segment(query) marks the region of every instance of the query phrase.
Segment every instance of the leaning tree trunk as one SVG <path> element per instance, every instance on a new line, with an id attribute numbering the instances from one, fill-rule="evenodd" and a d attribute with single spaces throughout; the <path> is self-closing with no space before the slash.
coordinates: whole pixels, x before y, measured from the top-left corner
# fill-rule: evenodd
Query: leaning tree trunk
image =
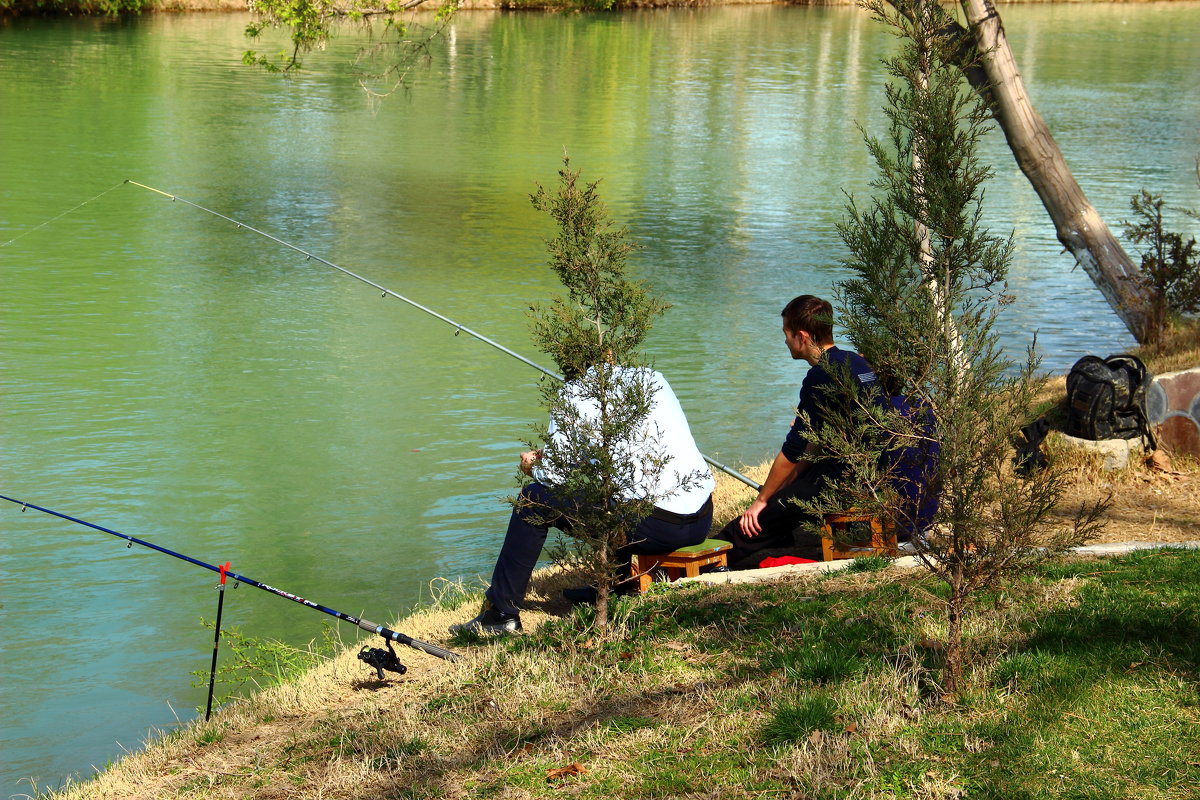
<path id="1" fill-rule="evenodd" d="M 983 69 L 964 69 L 969 82 L 988 100 L 1019 166 L 1039 196 L 1054 223 L 1058 239 L 1083 268 L 1139 343 L 1145 343 L 1149 334 L 1150 300 L 1141 280 L 1140 269 L 1126 253 L 1087 198 L 1070 171 L 1048 127 L 1028 97 L 993 0 L 959 0 L 971 29 L 955 24 L 964 40 L 974 45 Z"/>

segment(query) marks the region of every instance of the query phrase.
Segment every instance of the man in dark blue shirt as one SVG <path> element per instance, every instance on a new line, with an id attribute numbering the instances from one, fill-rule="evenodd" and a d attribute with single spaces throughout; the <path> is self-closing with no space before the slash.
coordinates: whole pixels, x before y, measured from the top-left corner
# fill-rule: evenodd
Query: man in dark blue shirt
<path id="1" fill-rule="evenodd" d="M 803 295 L 790 301 L 781 313 L 786 344 L 793 359 L 806 361 L 811 365 L 800 390 L 798 412 L 757 496 L 748 509 L 727 525 L 717 537 L 734 543 L 728 562 L 732 569 L 756 568 L 763 557 L 786 550 L 789 555 L 821 560 L 821 538 L 813 532 L 819 522 L 793 502 L 813 499 L 848 471 L 844 462 L 822 456 L 818 447 L 806 438 L 805 433 L 822 429 L 832 405 L 838 402 L 837 374 L 848 375 L 859 397 L 875 402 L 883 393 L 872 367 L 857 353 L 840 349 L 833 344 L 831 303 L 811 295 Z"/>

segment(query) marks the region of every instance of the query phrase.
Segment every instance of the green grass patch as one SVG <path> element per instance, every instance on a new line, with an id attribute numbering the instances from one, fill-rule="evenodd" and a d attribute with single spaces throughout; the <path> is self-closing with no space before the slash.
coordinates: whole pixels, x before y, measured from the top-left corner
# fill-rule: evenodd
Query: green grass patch
<path id="1" fill-rule="evenodd" d="M 845 572 L 850 573 L 875 572 L 887 569 L 891 564 L 891 559 L 885 556 L 866 556 L 853 559 L 849 565 L 845 568 Z"/>
<path id="2" fill-rule="evenodd" d="M 516 787 L 536 796 L 554 796 L 565 788 L 578 797 L 660 797 L 702 792 L 716 780 L 736 797 L 778 792 L 815 797 L 919 797 L 1026 798 L 1193 797 L 1200 772 L 1200 553 L 1168 550 L 1106 560 L 1047 563 L 985 599 L 972 626 L 972 688 L 959 702 L 946 702 L 938 688 L 940 603 L 945 590 L 920 572 L 873 578 L 818 578 L 789 584 L 696 586 L 620 604 L 612 636 L 593 637 L 586 609 L 525 636 L 488 644 L 500 664 L 536 653 L 560 663 L 560 692 L 541 688 L 535 703 L 505 710 L 519 724 L 501 746 L 529 760 L 477 782 L 464 796 L 485 797 Z M 430 723 L 451 724 L 445 715 L 480 709 L 488 690 L 483 682 L 463 690 L 479 696 L 425 704 Z M 546 772 L 572 758 L 585 766 L 585 772 L 547 784 Z M 531 757 L 540 752 L 566 753 L 557 760 Z M 472 766 L 489 768 L 482 756 Z"/>
<path id="3" fill-rule="evenodd" d="M 835 702 L 827 693 L 817 693 L 793 702 L 784 702 L 775 707 L 772 718 L 763 730 L 762 737 L 767 744 L 776 744 L 800 741 L 808 738 L 813 732 L 821 730 L 833 730 L 837 725 L 836 715 L 837 707 Z"/>

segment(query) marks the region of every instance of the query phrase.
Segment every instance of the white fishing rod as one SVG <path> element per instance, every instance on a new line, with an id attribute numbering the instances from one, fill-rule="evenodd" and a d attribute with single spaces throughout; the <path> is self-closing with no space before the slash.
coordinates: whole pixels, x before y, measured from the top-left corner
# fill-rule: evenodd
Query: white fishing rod
<path id="1" fill-rule="evenodd" d="M 562 376 L 540 365 L 507 347 L 439 313 L 424 305 L 387 288 L 361 275 L 246 223 L 181 197 L 153 187 L 128 179 L 124 182 L 190 206 L 252 232 L 299 253 L 308 259 L 317 261 L 378 290 L 386 297 L 393 297 L 454 327 L 457 332 L 465 333 L 559 381 L 565 380 Z M 762 486 L 736 470 L 702 454 L 707 463 L 757 490 Z"/>

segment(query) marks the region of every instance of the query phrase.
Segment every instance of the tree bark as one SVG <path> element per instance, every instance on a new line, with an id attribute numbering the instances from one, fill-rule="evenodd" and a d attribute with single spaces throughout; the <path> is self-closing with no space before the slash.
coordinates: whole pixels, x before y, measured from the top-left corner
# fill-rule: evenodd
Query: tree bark
<path id="1" fill-rule="evenodd" d="M 602 541 L 599 546 L 598 559 L 599 568 L 596 575 L 597 591 L 595 626 L 598 632 L 606 632 L 608 625 L 608 610 L 612 584 L 612 573 L 609 554 L 609 545 L 608 541 Z"/>
<path id="2" fill-rule="evenodd" d="M 973 43 L 982 69 L 968 69 L 967 48 L 962 49 L 964 72 L 973 87 L 982 95 L 992 109 L 1019 166 L 1035 190 L 1055 225 L 1057 238 L 1083 268 L 1139 343 L 1145 343 L 1149 334 L 1150 300 L 1142 282 L 1140 269 L 1121 246 L 1076 182 L 1045 122 L 1030 101 L 993 0 L 960 0 L 970 28 L 954 24 L 965 43 Z"/>
<path id="3" fill-rule="evenodd" d="M 950 587 L 950 596 L 947 600 L 947 617 L 948 621 L 947 638 L 944 653 L 943 685 L 944 695 L 956 698 L 960 698 L 965 688 L 963 681 L 965 670 L 965 645 L 963 639 L 963 620 L 966 604 L 966 594 L 961 565 L 955 567 L 954 572 L 949 581 Z"/>
<path id="4" fill-rule="evenodd" d="M 924 141 L 918 129 L 913 128 L 912 167 L 913 189 L 918 212 L 914 218 L 914 231 L 920 244 L 919 251 L 920 269 L 934 309 L 941 323 L 957 381 L 966 372 L 967 366 L 964 360 L 960 334 L 947 295 L 948 277 L 937 274 L 929 228 L 924 221 L 928 214 L 928 200 L 925 189 L 927 183 L 921 153 L 925 151 Z M 932 69 L 931 43 L 935 34 L 930 14 L 931 8 L 921 4 L 915 12 L 921 15 L 915 30 L 920 32 L 912 38 L 920 53 L 918 66 L 919 76 L 913 87 L 914 93 L 928 94 L 929 75 Z"/>

